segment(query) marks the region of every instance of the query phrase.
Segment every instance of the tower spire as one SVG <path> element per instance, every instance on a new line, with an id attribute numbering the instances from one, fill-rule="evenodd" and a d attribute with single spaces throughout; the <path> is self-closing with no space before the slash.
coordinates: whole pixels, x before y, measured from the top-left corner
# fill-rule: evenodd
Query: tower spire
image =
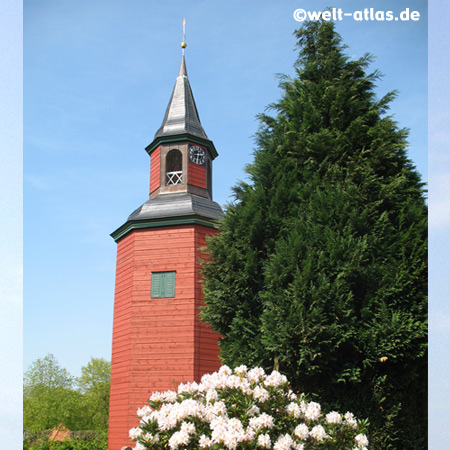
<path id="1" fill-rule="evenodd" d="M 185 41 L 185 18 L 183 21 L 183 40 L 181 44 L 182 50 L 182 58 L 180 68 L 172 94 L 161 126 L 155 134 L 155 139 L 165 136 L 170 136 L 183 134 L 187 134 L 204 139 L 208 138 L 201 124 L 187 74 L 184 52 L 187 45 Z"/>
<path id="2" fill-rule="evenodd" d="M 178 76 L 183 76 L 187 77 L 187 74 L 185 60 L 185 49 L 187 45 L 185 41 L 185 26 L 186 20 L 184 17 L 183 22 L 183 39 L 181 44 L 182 50 L 182 59 Z"/>
<path id="3" fill-rule="evenodd" d="M 185 41 L 185 26 L 186 20 L 184 17 L 183 22 L 183 39 L 181 44 L 182 50 L 182 54 L 184 60 L 184 55 L 185 49 L 187 45 Z"/>

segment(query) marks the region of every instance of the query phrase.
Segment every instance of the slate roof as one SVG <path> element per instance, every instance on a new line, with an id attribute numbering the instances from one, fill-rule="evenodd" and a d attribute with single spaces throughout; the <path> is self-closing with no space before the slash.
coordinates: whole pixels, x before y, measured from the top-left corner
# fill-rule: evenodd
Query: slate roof
<path id="1" fill-rule="evenodd" d="M 147 201 L 129 216 L 128 221 L 170 218 L 176 217 L 195 216 L 199 216 L 216 221 L 222 219 L 223 213 L 219 204 L 209 199 L 189 193 L 174 193 L 172 194 L 161 194 Z"/>
<path id="2" fill-rule="evenodd" d="M 178 76 L 161 126 L 155 134 L 155 139 L 165 136 L 173 136 L 179 134 L 190 134 L 204 139 L 208 138 L 201 124 L 191 88 L 187 75 L 185 59 L 183 54 Z"/>

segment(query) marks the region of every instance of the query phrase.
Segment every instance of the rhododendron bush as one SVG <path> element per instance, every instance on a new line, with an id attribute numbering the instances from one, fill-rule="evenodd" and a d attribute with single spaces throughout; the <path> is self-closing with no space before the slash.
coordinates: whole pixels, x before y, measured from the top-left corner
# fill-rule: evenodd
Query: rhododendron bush
<path id="1" fill-rule="evenodd" d="M 232 450 L 239 449 L 310 450 L 320 448 L 335 450 L 367 450 L 368 440 L 364 433 L 366 424 L 356 420 L 351 412 L 343 414 L 333 411 L 326 414 L 321 411 L 321 405 L 312 401 L 308 402 L 304 394 L 298 395 L 291 391 L 287 378 L 275 370 L 269 375 L 261 368 L 247 369 L 244 365 L 233 370 L 223 365 L 218 372 L 203 376 L 199 384 L 195 382 L 180 385 L 177 392 L 171 391 L 154 393 L 149 400 L 149 405 L 138 410 L 141 426 L 130 430 L 130 438 L 136 442 L 136 450 L 151 449 L 209 449 L 213 450 L 226 449 Z"/>

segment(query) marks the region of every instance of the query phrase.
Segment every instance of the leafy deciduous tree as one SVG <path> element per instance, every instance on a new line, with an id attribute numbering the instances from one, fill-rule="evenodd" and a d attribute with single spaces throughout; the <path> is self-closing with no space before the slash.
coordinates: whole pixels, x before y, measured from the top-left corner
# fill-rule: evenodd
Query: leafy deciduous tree
<path id="1" fill-rule="evenodd" d="M 108 430 L 109 407 L 111 363 L 102 358 L 91 358 L 91 360 L 86 366 L 82 367 L 82 376 L 77 380 L 80 391 L 83 395 L 83 405 L 87 415 L 90 417 L 92 425 L 89 429 L 98 430 Z"/>
<path id="2" fill-rule="evenodd" d="M 49 353 L 45 358 L 35 360 L 24 375 L 24 405 L 23 410 L 24 430 L 31 432 L 38 432 L 50 429 L 58 425 L 62 424 L 72 431 L 85 430 L 107 431 L 108 425 L 110 377 L 110 363 L 102 358 L 91 358 L 90 362 L 81 369 L 82 373 L 80 378 L 74 379 L 67 370 L 61 367 L 55 357 Z"/>
<path id="3" fill-rule="evenodd" d="M 80 394 L 72 390 L 73 380 L 68 371 L 60 366 L 56 359 L 53 355 L 50 354 L 41 359 L 36 359 L 25 374 L 24 381 L 24 404 L 23 413 L 24 429 L 28 431 L 39 431 L 48 429 L 62 423 L 69 428 L 74 426 L 78 412 L 78 402 Z"/>

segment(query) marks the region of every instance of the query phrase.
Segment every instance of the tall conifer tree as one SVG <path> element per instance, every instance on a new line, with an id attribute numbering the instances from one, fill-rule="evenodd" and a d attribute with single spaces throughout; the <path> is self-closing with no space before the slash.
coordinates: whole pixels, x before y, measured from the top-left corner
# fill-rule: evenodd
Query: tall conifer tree
<path id="1" fill-rule="evenodd" d="M 235 201 L 228 206 L 219 235 L 210 241 L 204 269 L 205 306 L 201 317 L 223 336 L 220 343 L 223 361 L 232 366 L 243 364 L 278 368 L 294 382 L 297 390 L 317 394 L 329 408 L 351 411 L 370 420 L 372 449 L 418 449 L 426 447 L 426 391 L 427 301 L 426 297 L 427 211 L 422 181 L 406 154 L 407 134 L 386 113 L 395 92 L 377 100 L 374 89 L 379 72 L 368 73 L 370 55 L 352 62 L 344 53 L 345 47 L 331 22 L 309 22 L 296 32 L 300 53 L 295 65 L 296 77 L 281 79 L 282 99 L 270 106 L 274 115 L 261 114 L 254 162 L 246 168 L 250 183 L 240 182 L 234 189 Z"/>

